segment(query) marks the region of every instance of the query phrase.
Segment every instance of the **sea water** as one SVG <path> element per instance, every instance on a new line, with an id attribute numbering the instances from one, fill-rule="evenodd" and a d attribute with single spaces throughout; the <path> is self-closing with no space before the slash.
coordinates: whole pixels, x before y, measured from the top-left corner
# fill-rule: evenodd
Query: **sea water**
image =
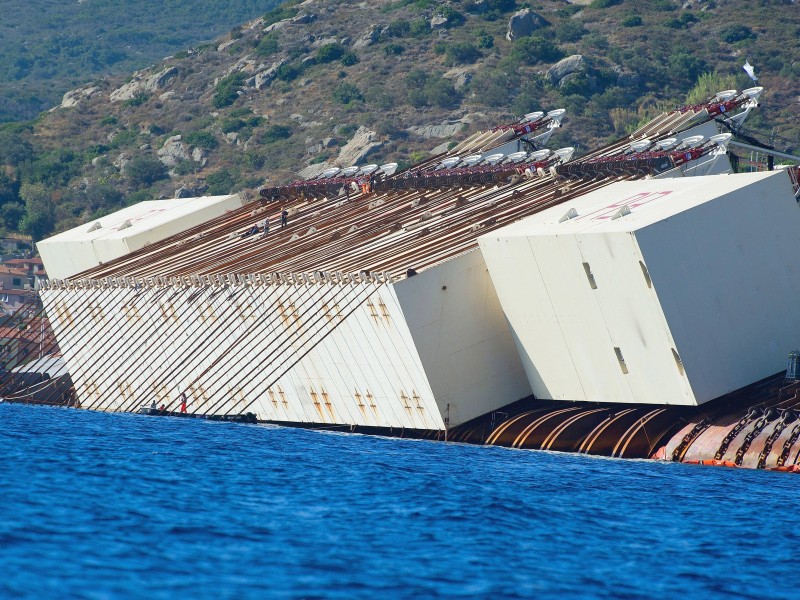
<path id="1" fill-rule="evenodd" d="M 789 474 L 636 461 L 250 425 L 0 404 L 0 598 L 616 598 L 800 598 L 798 496 L 800 477 Z"/>

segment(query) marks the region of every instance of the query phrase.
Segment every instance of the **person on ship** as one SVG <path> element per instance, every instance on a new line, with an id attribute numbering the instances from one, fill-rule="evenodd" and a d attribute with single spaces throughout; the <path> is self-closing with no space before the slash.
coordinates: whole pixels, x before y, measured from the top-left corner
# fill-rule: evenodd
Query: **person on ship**
<path id="1" fill-rule="evenodd" d="M 267 237 L 268 233 L 269 233 L 270 225 L 269 219 L 267 217 L 264 222 L 262 237 Z"/>
<path id="2" fill-rule="evenodd" d="M 287 209 L 284 209 L 281 214 L 281 228 L 284 228 L 288 223 L 288 218 L 289 214 Z"/>
<path id="3" fill-rule="evenodd" d="M 180 401 L 180 412 L 182 413 L 186 413 L 187 411 L 187 396 L 185 392 L 182 392 L 179 397 Z"/>
<path id="4" fill-rule="evenodd" d="M 257 224 L 254 224 L 253 226 L 241 234 L 240 237 L 242 239 L 249 236 L 257 234 L 259 232 L 259 228 Z"/>

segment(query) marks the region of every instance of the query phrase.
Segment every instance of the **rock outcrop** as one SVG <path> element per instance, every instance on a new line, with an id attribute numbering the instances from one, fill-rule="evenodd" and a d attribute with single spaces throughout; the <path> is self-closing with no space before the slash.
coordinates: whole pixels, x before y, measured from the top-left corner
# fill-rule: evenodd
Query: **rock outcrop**
<path id="1" fill-rule="evenodd" d="M 462 120 L 450 120 L 444 121 L 438 124 L 430 124 L 426 125 L 410 127 L 406 130 L 427 139 L 434 138 L 447 138 L 452 136 L 459 131 L 460 131 L 464 124 Z"/>
<path id="2" fill-rule="evenodd" d="M 63 97 L 60 107 L 62 108 L 68 108 L 76 106 L 84 99 L 91 97 L 101 89 L 96 86 L 86 86 L 67 92 Z"/>
<path id="3" fill-rule="evenodd" d="M 372 24 L 353 44 L 353 48 L 363 48 L 374 44 L 380 38 L 380 27 L 374 24 Z"/>
<path id="4" fill-rule="evenodd" d="M 166 140 L 162 148 L 157 151 L 160 161 L 168 167 L 173 167 L 177 165 L 180 160 L 191 160 L 191 157 L 186 146 L 182 141 L 182 135 L 175 135 Z"/>
<path id="5" fill-rule="evenodd" d="M 369 130 L 365 127 L 361 126 L 355 133 L 353 137 L 343 146 L 336 160 L 337 164 L 348 166 L 357 164 L 373 152 L 382 147 L 383 143 L 377 140 L 377 133 Z"/>
<path id="6" fill-rule="evenodd" d="M 296 174 L 303 179 L 310 179 L 319 175 L 325 170 L 331 167 L 331 163 L 327 162 L 323 162 L 321 163 L 313 164 L 308 166 L 301 170 Z"/>
<path id="7" fill-rule="evenodd" d="M 509 20 L 506 37 L 507 40 L 512 41 L 521 37 L 529 36 L 535 31 L 549 24 L 547 21 L 537 13 L 527 8 L 526 8 L 515 13 Z"/>
<path id="8" fill-rule="evenodd" d="M 547 70 L 545 76 L 554 84 L 560 84 L 565 78 L 586 68 L 586 61 L 582 55 L 572 55 L 561 60 Z"/>
<path id="9" fill-rule="evenodd" d="M 167 87 L 172 79 L 176 77 L 179 72 L 178 67 L 168 67 L 157 73 L 149 76 L 137 72 L 134 76 L 132 81 L 111 92 L 110 99 L 113 102 L 120 102 L 134 98 L 143 93 L 154 92 Z"/>
<path id="10" fill-rule="evenodd" d="M 195 196 L 195 192 L 190 187 L 182 186 L 175 190 L 174 194 L 174 198 L 178 199 L 183 198 L 190 198 Z"/>

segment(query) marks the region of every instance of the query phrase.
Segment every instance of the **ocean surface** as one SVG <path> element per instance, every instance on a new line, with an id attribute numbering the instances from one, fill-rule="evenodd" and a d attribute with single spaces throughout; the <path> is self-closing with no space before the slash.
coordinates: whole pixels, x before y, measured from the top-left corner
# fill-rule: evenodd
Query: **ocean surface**
<path id="1" fill-rule="evenodd" d="M 0 404 L 0 598 L 642 598 L 800 598 L 798 493 L 800 477 L 788 474 L 612 459 L 259 426 Z"/>

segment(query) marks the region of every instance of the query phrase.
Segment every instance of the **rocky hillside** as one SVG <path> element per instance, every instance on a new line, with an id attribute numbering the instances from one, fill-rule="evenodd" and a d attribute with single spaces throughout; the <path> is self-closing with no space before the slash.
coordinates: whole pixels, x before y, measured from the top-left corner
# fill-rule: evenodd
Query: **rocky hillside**
<path id="1" fill-rule="evenodd" d="M 794 2 L 739 2 L 729 1 L 617 0 L 516 2 L 512 0 L 380 0 L 356 3 L 308 0 L 286 3 L 209 44 L 185 50 L 125 79 L 105 77 L 66 94 L 61 104 L 31 123 L 0 127 L 0 216 L 6 229 L 23 229 L 38 238 L 142 199 L 239 191 L 254 198 L 260 186 L 318 172 L 327 166 L 391 160 L 406 164 L 443 149 L 477 129 L 514 120 L 528 111 L 565 107 L 570 112 L 550 146 L 571 145 L 583 149 L 620 135 L 663 108 L 704 99 L 718 90 L 753 86 L 742 67 L 746 59 L 756 67 L 759 83 L 766 87 L 762 108 L 747 124 L 757 138 L 794 152 L 800 140 L 798 82 L 800 75 L 800 12 Z"/>
<path id="2" fill-rule="evenodd" d="M 123 4 L 116 0 L 3 0 L 0 21 L 0 122 L 28 119 L 53 106 L 66 91 L 90 78 L 105 74 L 126 74 L 196 42 L 212 40 L 240 23 L 276 6 L 281 0 L 194 0 L 183 2 L 155 0 L 126 0 Z"/>

